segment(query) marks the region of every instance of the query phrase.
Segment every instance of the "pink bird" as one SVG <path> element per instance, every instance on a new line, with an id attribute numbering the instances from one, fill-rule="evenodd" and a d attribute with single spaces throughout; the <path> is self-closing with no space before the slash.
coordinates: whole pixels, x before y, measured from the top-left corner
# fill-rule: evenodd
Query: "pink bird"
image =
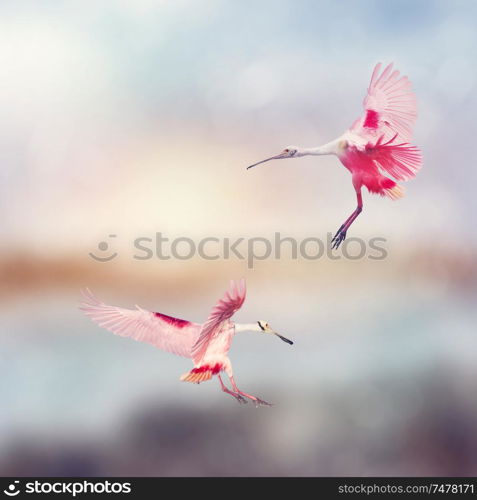
<path id="1" fill-rule="evenodd" d="M 194 366 L 192 370 L 181 376 L 180 380 L 199 384 L 217 375 L 223 392 L 231 395 L 240 403 L 247 403 L 246 398 L 252 400 L 256 406 L 263 405 L 271 406 L 270 403 L 240 390 L 235 383 L 232 367 L 228 354 L 234 335 L 239 332 L 249 331 L 275 335 L 289 344 L 293 342 L 274 331 L 265 320 L 247 324 L 234 323 L 231 319 L 235 312 L 239 310 L 245 301 L 246 292 L 245 279 L 238 284 L 231 280 L 229 289 L 214 307 L 205 323 L 199 324 L 176 318 L 160 313 L 145 310 L 136 305 L 135 311 L 108 305 L 100 301 L 87 289 L 83 291 L 85 299 L 80 308 L 84 313 L 100 326 L 118 335 L 149 343 L 165 351 L 192 359 Z M 227 389 L 221 377 L 221 372 L 225 372 L 230 380 L 233 390 Z"/>
<path id="2" fill-rule="evenodd" d="M 370 192 L 396 200 L 404 195 L 404 189 L 394 181 L 406 181 L 415 176 L 422 164 L 421 153 L 418 148 L 410 144 L 413 126 L 417 117 L 417 109 L 415 96 L 411 90 L 411 84 L 407 77 L 400 77 L 400 73 L 390 64 L 380 73 L 381 66 L 379 62 L 374 69 L 364 102 L 364 115 L 360 118 L 341 136 L 325 145 L 313 148 L 305 148 L 290 146 L 277 155 L 249 166 L 248 169 L 265 162 L 277 159 L 294 158 L 310 155 L 336 155 L 344 166 L 350 171 L 357 198 L 357 207 L 339 228 L 332 240 L 332 248 L 338 248 L 346 236 L 348 229 L 362 211 L 363 207 L 361 189 L 364 185 Z M 382 174 L 393 176 L 394 180 Z"/>

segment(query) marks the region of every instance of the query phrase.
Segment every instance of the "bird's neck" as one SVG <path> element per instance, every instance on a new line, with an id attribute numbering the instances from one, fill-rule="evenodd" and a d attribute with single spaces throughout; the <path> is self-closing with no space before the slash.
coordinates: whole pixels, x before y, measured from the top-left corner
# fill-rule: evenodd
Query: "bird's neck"
<path id="1" fill-rule="evenodd" d="M 312 148 L 300 148 L 300 155 L 304 156 L 309 155 L 316 156 L 323 155 L 327 155 L 338 154 L 340 146 L 341 139 L 335 139 L 335 140 L 320 146 Z"/>
<path id="2" fill-rule="evenodd" d="M 261 329 L 258 324 L 257 322 L 253 323 L 241 324 L 235 323 L 235 332 L 238 333 L 248 331 L 252 331 L 254 332 L 261 331 Z"/>

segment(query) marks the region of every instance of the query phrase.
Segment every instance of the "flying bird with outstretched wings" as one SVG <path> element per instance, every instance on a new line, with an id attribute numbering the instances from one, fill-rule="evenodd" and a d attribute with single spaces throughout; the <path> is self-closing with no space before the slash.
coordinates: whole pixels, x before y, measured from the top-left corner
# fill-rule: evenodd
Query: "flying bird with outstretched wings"
<path id="1" fill-rule="evenodd" d="M 223 391 L 231 395 L 240 403 L 246 403 L 248 399 L 254 402 L 256 406 L 264 405 L 271 406 L 266 401 L 240 390 L 235 383 L 231 362 L 228 355 L 234 335 L 239 332 L 248 331 L 275 335 L 288 344 L 293 344 L 292 341 L 274 331 L 267 322 L 262 320 L 247 324 L 234 323 L 231 318 L 243 305 L 246 295 L 245 279 L 238 283 L 231 281 L 229 289 L 212 309 L 205 323 L 199 324 L 143 309 L 138 306 L 134 309 L 126 309 L 106 304 L 100 301 L 87 289 L 83 291 L 84 299 L 80 306 L 82 311 L 100 326 L 118 335 L 149 343 L 162 350 L 192 359 L 194 367 L 182 376 L 180 380 L 199 384 L 217 376 Z M 227 388 L 221 377 L 222 371 L 229 377 L 232 389 Z"/>
<path id="2" fill-rule="evenodd" d="M 348 229 L 362 211 L 363 205 L 361 189 L 364 185 L 370 192 L 395 200 L 403 196 L 405 190 L 395 181 L 406 181 L 414 177 L 423 164 L 420 150 L 412 144 L 412 129 L 417 117 L 416 98 L 411 89 L 411 84 L 407 77 L 402 75 L 390 64 L 381 72 L 380 62 L 374 69 L 364 102 L 364 113 L 344 134 L 332 141 L 321 146 L 309 148 L 294 146 L 287 147 L 279 154 L 253 164 L 248 169 L 271 160 L 294 158 L 311 155 L 336 155 L 344 166 L 350 171 L 357 200 L 357 207 L 339 228 L 332 240 L 332 248 L 337 249 L 346 237 Z"/>

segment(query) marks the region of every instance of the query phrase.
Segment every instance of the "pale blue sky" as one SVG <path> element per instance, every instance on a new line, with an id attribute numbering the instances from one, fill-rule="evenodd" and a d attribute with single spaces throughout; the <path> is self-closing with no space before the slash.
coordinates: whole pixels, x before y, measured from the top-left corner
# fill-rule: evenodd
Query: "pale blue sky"
<path id="1" fill-rule="evenodd" d="M 6 1 L 0 4 L 0 101 L 1 209 L 3 241 L 41 244 L 59 232 L 65 245 L 79 244 L 70 230 L 72 220 L 78 219 L 79 231 L 103 232 L 114 226 L 115 215 L 96 215 L 111 194 L 111 176 L 124 178 L 121 189 L 122 197 L 109 202 L 133 207 L 132 213 L 142 212 L 136 194 L 127 192 L 132 180 L 151 187 L 151 169 L 158 176 L 171 170 L 171 155 L 185 177 L 201 173 L 203 180 L 227 169 L 237 190 L 264 189 L 270 176 L 261 172 L 245 177 L 241 165 L 290 144 L 317 145 L 341 134 L 358 116 L 372 68 L 377 61 L 395 61 L 396 67 L 409 76 L 418 97 L 419 113 L 414 141 L 424 151 L 425 167 L 415 181 L 409 184 L 408 213 L 402 207 L 403 229 L 416 230 L 413 213 L 420 212 L 431 221 L 424 230 L 437 235 L 445 225 L 456 239 L 467 230 L 466 214 L 476 209 L 473 187 L 476 177 L 472 162 L 474 121 L 477 113 L 475 56 L 477 52 L 476 3 L 469 1 L 250 1 L 236 2 L 221 0 L 107 0 L 95 1 L 36 2 Z M 336 199 L 344 192 L 346 179 L 339 165 L 323 160 L 311 174 L 299 169 L 317 189 L 307 208 L 314 213 L 319 207 L 323 217 L 338 218 L 326 196 Z M 81 220 L 93 214 L 98 227 L 81 227 Z M 374 232 L 375 222 L 363 217 L 363 229 Z M 294 202 L 298 190 L 278 194 Z M 92 212 L 77 212 L 87 198 Z M 164 175 L 160 182 L 169 193 L 177 184 L 166 185 Z M 282 171 L 282 165 L 272 170 L 276 180 Z M 98 203 L 86 191 L 97 190 Z M 319 192 L 325 180 L 331 188 Z M 31 230 L 19 236 L 18 227 Z M 211 198 L 211 208 L 222 202 Z M 201 220 L 211 219 L 207 210 Z M 28 204 L 37 206 L 34 215 Z"/>

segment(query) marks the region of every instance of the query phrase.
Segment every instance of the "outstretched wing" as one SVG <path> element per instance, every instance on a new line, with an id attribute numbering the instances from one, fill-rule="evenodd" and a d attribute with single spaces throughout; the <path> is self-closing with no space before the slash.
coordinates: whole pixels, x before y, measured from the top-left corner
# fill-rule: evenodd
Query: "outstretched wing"
<path id="1" fill-rule="evenodd" d="M 200 331 L 200 325 L 198 324 L 142 309 L 136 306 L 136 310 L 125 309 L 105 304 L 98 299 L 87 289 L 82 291 L 84 299 L 79 308 L 100 326 L 118 335 L 131 338 L 137 341 L 146 342 L 171 353 L 190 358 L 192 347 L 196 341 Z"/>
<path id="2" fill-rule="evenodd" d="M 246 294 L 246 288 L 245 281 L 242 277 L 239 284 L 232 280 L 229 289 L 213 308 L 207 320 L 202 327 L 200 334 L 192 349 L 192 356 L 195 363 L 198 363 L 204 355 L 211 340 L 220 333 L 224 322 L 230 319 L 233 315 L 242 305 L 245 300 Z"/>
<path id="3" fill-rule="evenodd" d="M 397 143 L 404 143 L 410 142 L 412 137 L 412 129 L 417 117 L 417 108 L 415 96 L 411 89 L 411 84 L 406 76 L 401 76 L 398 70 L 393 71 L 393 63 L 389 64 L 380 74 L 381 63 L 378 63 L 373 72 L 367 94 L 363 102 L 365 114 L 352 125 L 351 131 L 367 138 L 377 138 L 382 136 L 385 142 L 397 134 Z"/>
<path id="4" fill-rule="evenodd" d="M 397 180 L 405 181 L 414 177 L 422 166 L 422 156 L 420 150 L 415 146 L 405 143 L 398 144 L 394 143 L 392 139 L 386 143 L 382 143 L 382 137 L 374 144 L 368 144 L 365 148 L 366 155 L 374 161 L 381 171 L 386 172 Z"/>

